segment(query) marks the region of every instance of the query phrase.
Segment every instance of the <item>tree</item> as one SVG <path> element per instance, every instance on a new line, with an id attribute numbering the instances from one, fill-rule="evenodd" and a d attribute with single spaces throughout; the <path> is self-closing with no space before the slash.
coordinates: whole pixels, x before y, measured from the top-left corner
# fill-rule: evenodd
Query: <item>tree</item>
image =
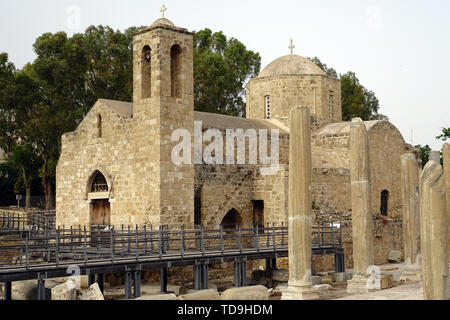
<path id="1" fill-rule="evenodd" d="M 0 163 L 0 206 L 5 207 L 10 205 L 15 202 L 15 191 L 14 189 L 18 176 L 17 172 L 9 162 Z"/>
<path id="2" fill-rule="evenodd" d="M 10 99 L 11 95 L 11 91 L 14 87 L 14 74 L 16 70 L 14 64 L 8 60 L 8 54 L 4 53 L 0 53 L 0 148 L 4 150 L 7 155 L 11 153 L 15 144 L 15 140 L 13 134 L 15 127 L 14 128 L 13 115 L 11 109 L 11 103 Z"/>
<path id="3" fill-rule="evenodd" d="M 32 147 L 28 144 L 24 145 L 18 145 L 13 152 L 9 160 L 13 167 L 20 172 L 20 174 L 14 188 L 16 193 L 20 193 L 20 189 L 23 185 L 26 191 L 26 209 L 29 209 L 31 206 L 31 188 L 33 180 L 36 178 L 40 165 L 40 158 Z"/>
<path id="4" fill-rule="evenodd" d="M 245 89 L 245 85 L 248 80 L 258 75 L 261 67 L 261 59 L 258 53 L 248 50 L 241 42 L 234 38 L 229 39 L 221 32 L 212 33 L 211 29 L 205 29 L 195 33 L 194 38 L 194 100 L 195 110 L 199 111 L 224 114 L 236 116 L 245 116 L 245 104 L 244 99 Z"/>
<path id="5" fill-rule="evenodd" d="M 318 57 L 313 57 L 315 58 L 309 58 L 309 59 L 323 70 L 327 75 L 331 77 L 338 78 L 338 75 L 335 69 L 331 68 L 331 67 L 329 68 L 326 64 L 322 63 Z"/>
<path id="6" fill-rule="evenodd" d="M 24 135 L 33 143 L 42 159 L 42 166 L 40 170 L 46 201 L 46 209 L 52 207 L 56 166 L 61 148 L 60 138 L 64 133 L 73 131 L 96 101 L 100 98 L 127 101 L 132 101 L 132 36 L 137 29 L 131 28 L 122 33 L 103 26 L 91 26 L 82 34 L 75 34 L 70 38 L 63 32 L 53 34 L 49 33 L 43 35 L 36 40 L 34 48 L 38 58 L 23 71 L 37 83 L 39 94 L 34 100 L 33 106 L 26 115 L 26 119 L 21 125 L 24 129 Z"/>
<path id="7" fill-rule="evenodd" d="M 442 128 L 442 134 L 440 136 L 436 137 L 436 139 L 444 141 L 444 142 L 448 140 L 449 138 L 450 140 L 450 128 Z"/>
<path id="8" fill-rule="evenodd" d="M 341 82 L 342 102 L 342 115 L 344 121 L 349 121 L 353 118 L 358 117 L 365 121 L 374 120 L 387 120 L 389 118 L 379 113 L 379 101 L 374 92 L 367 89 L 361 84 L 355 73 L 350 71 L 345 74 L 337 75 L 337 72 L 332 68 L 321 62 L 319 58 L 315 57 L 310 60 L 320 67 L 328 76 L 340 78 Z"/>
<path id="9" fill-rule="evenodd" d="M 423 146 L 421 145 L 416 145 L 415 147 L 420 150 L 421 154 L 422 166 L 424 167 L 429 161 L 429 155 L 430 151 L 432 151 L 431 147 L 428 145 Z"/>

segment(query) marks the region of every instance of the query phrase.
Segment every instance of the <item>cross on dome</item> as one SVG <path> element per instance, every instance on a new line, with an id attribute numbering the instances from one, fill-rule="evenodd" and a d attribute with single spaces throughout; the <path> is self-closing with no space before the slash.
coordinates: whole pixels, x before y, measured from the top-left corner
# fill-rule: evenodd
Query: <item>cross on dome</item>
<path id="1" fill-rule="evenodd" d="M 296 47 L 293 45 L 293 41 L 291 38 L 290 42 L 290 46 L 288 47 L 290 50 L 290 54 L 292 57 L 293 53 L 293 49 Z"/>
<path id="2" fill-rule="evenodd" d="M 162 14 L 162 18 L 165 18 L 165 12 L 167 9 L 167 7 L 163 4 L 160 9 L 160 11 Z"/>

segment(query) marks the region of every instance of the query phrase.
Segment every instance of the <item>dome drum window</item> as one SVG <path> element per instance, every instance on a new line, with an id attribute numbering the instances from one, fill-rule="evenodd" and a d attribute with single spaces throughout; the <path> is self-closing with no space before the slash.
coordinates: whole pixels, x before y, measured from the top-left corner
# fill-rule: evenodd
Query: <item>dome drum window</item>
<path id="1" fill-rule="evenodd" d="M 270 96 L 266 96 L 265 99 L 265 105 L 266 115 L 266 119 L 271 119 L 271 103 Z"/>

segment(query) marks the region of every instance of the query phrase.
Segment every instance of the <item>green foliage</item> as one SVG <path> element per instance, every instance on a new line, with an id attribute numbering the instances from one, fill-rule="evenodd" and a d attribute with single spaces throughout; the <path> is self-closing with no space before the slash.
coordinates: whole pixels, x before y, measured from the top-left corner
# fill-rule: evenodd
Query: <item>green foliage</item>
<path id="1" fill-rule="evenodd" d="M 245 116 L 245 104 L 244 100 L 245 88 L 245 83 L 250 79 L 257 76 L 260 70 L 261 64 L 261 59 L 258 53 L 248 50 L 241 42 L 234 38 L 229 39 L 221 32 L 212 33 L 208 28 L 195 33 L 194 38 L 194 100 L 195 110 L 199 111 L 224 114 L 236 116 Z"/>
<path id="2" fill-rule="evenodd" d="M 421 145 L 416 145 L 415 147 L 421 151 L 421 156 L 423 168 L 429 161 L 429 155 L 430 151 L 432 151 L 431 147 L 428 145 L 423 146 Z"/>
<path id="3" fill-rule="evenodd" d="M 2 207 L 11 205 L 15 203 L 15 196 L 14 187 L 18 178 L 18 172 L 14 169 L 10 163 L 0 163 L 0 205 Z"/>
<path id="4" fill-rule="evenodd" d="M 351 121 L 353 118 L 358 117 L 365 121 L 374 120 L 387 120 L 389 118 L 379 113 L 379 101 L 374 92 L 367 89 L 361 84 L 355 73 L 350 71 L 345 74 L 338 75 L 335 69 L 332 68 L 321 62 L 319 58 L 315 57 L 310 60 L 320 67 L 326 74 L 332 77 L 340 78 L 342 87 L 342 115 L 344 121 Z"/>
<path id="5" fill-rule="evenodd" d="M 315 58 L 309 58 L 309 59 L 323 70 L 327 75 L 331 77 L 338 78 L 338 75 L 335 69 L 327 66 L 326 64 L 322 63 L 318 57 L 313 57 Z"/>
<path id="6" fill-rule="evenodd" d="M 444 142 L 448 140 L 449 138 L 450 140 L 450 128 L 442 128 L 442 134 L 440 136 L 436 137 L 436 139 L 444 141 Z"/>

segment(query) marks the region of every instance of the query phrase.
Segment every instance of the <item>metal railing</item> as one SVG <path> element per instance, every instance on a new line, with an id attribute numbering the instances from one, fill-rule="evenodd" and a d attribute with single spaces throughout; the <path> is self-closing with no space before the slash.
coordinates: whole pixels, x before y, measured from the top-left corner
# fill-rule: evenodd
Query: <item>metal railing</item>
<path id="1" fill-rule="evenodd" d="M 29 232 L 31 234 L 44 233 L 47 231 L 54 230 L 56 223 L 56 211 L 39 211 L 37 212 L 33 212 L 25 213 L 27 212 L 9 213 L 0 213 L 0 234 L 13 234 Z"/>
<path id="2" fill-rule="evenodd" d="M 178 259 L 187 259 L 195 257 L 222 256 L 252 252 L 253 253 L 275 252 L 288 249 L 288 227 L 283 224 L 268 226 L 264 228 L 260 227 L 227 229 L 221 227 L 217 229 L 206 229 L 202 226 L 192 230 L 188 230 L 183 227 L 179 229 L 169 230 L 167 226 L 154 227 L 150 226 L 138 227 L 140 226 L 100 227 L 88 229 L 80 226 L 76 228 L 59 228 L 55 229 L 45 228 L 39 232 L 27 232 L 24 237 L 3 237 L 0 241 L 0 271 L 19 267 L 28 269 L 34 266 L 53 264 L 57 267 L 61 264 L 69 263 L 80 265 L 101 261 L 113 263 L 123 261 L 139 261 L 151 259 L 161 259 L 170 257 Z M 342 248 L 342 233 L 340 229 L 334 226 L 314 226 L 312 232 L 312 241 L 313 249 L 334 248 Z M 8 220 L 11 224 L 14 220 Z"/>

